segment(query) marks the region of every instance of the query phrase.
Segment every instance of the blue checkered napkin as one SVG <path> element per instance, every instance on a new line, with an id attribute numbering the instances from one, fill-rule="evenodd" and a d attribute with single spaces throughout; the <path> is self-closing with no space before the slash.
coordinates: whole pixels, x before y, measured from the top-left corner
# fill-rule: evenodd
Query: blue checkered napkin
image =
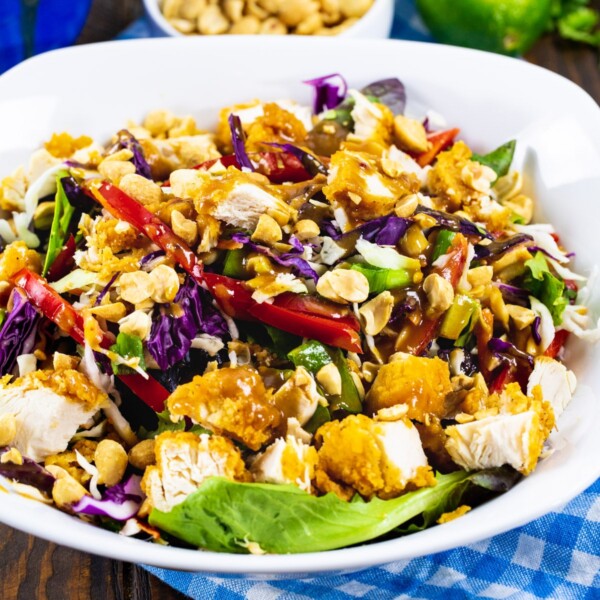
<path id="1" fill-rule="evenodd" d="M 208 577 L 197 573 L 187 573 L 147 567 L 150 572 L 181 592 L 199 600 L 304 600 L 317 598 L 321 600 L 385 600 L 424 599 L 463 600 L 473 598 L 520 600 L 550 599 L 555 600 L 600 600 L 600 478 L 594 485 L 556 512 L 551 513 L 525 526 L 469 546 L 416 559 L 402 561 L 356 573 L 298 580 L 257 581 Z"/>

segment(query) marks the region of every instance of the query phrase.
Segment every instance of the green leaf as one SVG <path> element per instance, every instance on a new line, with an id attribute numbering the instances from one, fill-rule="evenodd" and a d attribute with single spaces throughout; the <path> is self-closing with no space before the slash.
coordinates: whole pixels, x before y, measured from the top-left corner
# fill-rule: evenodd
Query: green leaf
<path id="1" fill-rule="evenodd" d="M 502 177 L 508 173 L 512 162 L 516 146 L 516 140 L 511 140 L 486 155 L 473 154 L 471 160 L 476 161 L 483 165 L 487 166 L 494 170 L 498 178 Z"/>
<path id="2" fill-rule="evenodd" d="M 595 46 L 600 45 L 600 32 L 593 31 L 597 27 L 599 20 L 599 16 L 596 10 L 589 8 L 580 7 L 565 15 L 558 20 L 557 25 L 558 31 L 561 36 L 566 39 Z"/>
<path id="3" fill-rule="evenodd" d="M 119 333 L 115 344 L 110 347 L 110 350 L 118 354 L 125 359 L 139 358 L 138 366 L 142 369 L 146 370 L 143 348 L 143 341 L 137 336 L 123 333 Z M 118 375 L 123 374 L 129 374 L 135 371 L 125 365 L 117 364 L 113 360 L 112 365 L 114 373 Z"/>
<path id="4" fill-rule="evenodd" d="M 562 315 L 568 303 L 569 295 L 563 280 L 552 274 L 550 270 L 547 262 L 542 252 L 537 252 L 533 258 L 525 262 L 525 266 L 529 269 L 529 272 L 524 278 L 522 286 L 543 303 L 549 310 L 552 316 L 555 325 L 559 325 L 562 321 Z"/>
<path id="5" fill-rule="evenodd" d="M 184 431 L 186 426 L 185 420 L 181 419 L 176 422 L 172 422 L 168 409 L 166 409 L 160 413 L 156 413 L 158 418 L 158 425 L 157 430 L 149 431 L 142 427 L 138 433 L 138 436 L 145 439 L 152 439 L 165 432 L 169 432 Z M 209 430 L 204 428 L 199 425 L 195 425 L 188 431 L 199 435 L 204 433 L 209 434 L 213 433 Z"/>
<path id="6" fill-rule="evenodd" d="M 222 552 L 245 553 L 249 542 L 257 543 L 267 553 L 294 553 L 324 551 L 360 543 L 374 539 L 393 530 L 409 520 L 439 504 L 469 477 L 469 472 L 459 471 L 451 474 L 437 476 L 437 485 L 412 492 L 391 500 L 373 499 L 367 502 L 358 497 L 352 502 L 345 502 L 332 493 L 319 497 L 307 493 L 292 485 L 285 485 L 235 482 L 219 477 L 210 477 L 193 493 L 167 513 L 153 509 L 149 518 L 149 523 L 196 547 Z"/>
<path id="7" fill-rule="evenodd" d="M 302 366 L 314 375 L 323 367 L 332 362 L 332 358 L 324 345 L 318 341 L 311 340 L 299 346 L 288 353 L 289 360 L 297 367 Z"/>
<path id="8" fill-rule="evenodd" d="M 57 188 L 55 200 L 54 214 L 51 227 L 47 250 L 41 275 L 45 276 L 55 259 L 61 251 L 67 237 L 69 225 L 75 209 L 69 202 L 62 186 L 61 179 L 69 175 L 67 171 L 59 171 L 56 176 Z"/>
<path id="9" fill-rule="evenodd" d="M 444 513 L 452 512 L 462 504 L 471 503 L 478 498 L 465 498 L 471 492 L 475 492 L 480 496 L 490 492 L 494 494 L 503 493 L 512 487 L 522 477 L 519 473 L 510 467 L 499 467 L 482 470 L 471 474 L 457 485 L 436 503 L 432 502 L 428 508 L 416 519 L 406 526 L 398 529 L 399 533 L 412 533 L 423 530 L 435 524 Z"/>

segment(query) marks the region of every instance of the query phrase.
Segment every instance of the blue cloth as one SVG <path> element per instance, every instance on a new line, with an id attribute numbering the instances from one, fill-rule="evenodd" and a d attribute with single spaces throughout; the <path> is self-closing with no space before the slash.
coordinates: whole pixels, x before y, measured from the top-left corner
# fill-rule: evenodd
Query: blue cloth
<path id="1" fill-rule="evenodd" d="M 0 0 L 0 74 L 6 70 L 31 55 L 66 46 L 74 43 L 82 30 L 91 6 L 91 0 Z"/>
<path id="2" fill-rule="evenodd" d="M 145 566 L 147 570 L 180 592 L 199 600 L 304 600 L 313 598 L 321 600 L 389 600 L 393 599 L 460 600 L 479 598 L 510 600 L 600 600 L 600 479 L 594 485 L 556 512 L 551 513 L 527 525 L 472 545 L 420 558 L 398 562 L 349 574 L 298 580 L 253 580 L 207 577 L 199 573 L 188 573 Z M 397 0 L 392 38 L 432 41 L 415 11 L 413 0 Z M 119 36 L 123 38 L 146 37 L 150 30 L 143 18 Z"/>

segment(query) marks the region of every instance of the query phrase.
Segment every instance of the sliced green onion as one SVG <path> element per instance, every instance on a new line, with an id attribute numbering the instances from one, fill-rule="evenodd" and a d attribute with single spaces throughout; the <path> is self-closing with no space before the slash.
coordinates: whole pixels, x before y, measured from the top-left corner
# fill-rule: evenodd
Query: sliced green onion
<path id="1" fill-rule="evenodd" d="M 360 272 L 367 278 L 369 285 L 369 292 L 376 294 L 384 291 L 406 287 L 412 284 L 414 280 L 414 273 L 405 269 L 388 269 L 362 264 L 353 264 L 351 269 Z"/>
<path id="2" fill-rule="evenodd" d="M 479 308 L 479 302 L 465 295 L 457 294 L 452 305 L 445 314 L 440 330 L 440 336 L 448 339 L 457 340 L 463 331 L 469 324 L 473 315 Z"/>

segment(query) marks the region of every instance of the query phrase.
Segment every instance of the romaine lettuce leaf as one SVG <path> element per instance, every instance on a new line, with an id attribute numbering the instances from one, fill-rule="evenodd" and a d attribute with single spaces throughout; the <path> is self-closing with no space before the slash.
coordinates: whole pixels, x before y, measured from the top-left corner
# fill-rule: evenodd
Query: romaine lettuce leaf
<path id="1" fill-rule="evenodd" d="M 292 485 L 240 483 L 217 477 L 208 478 L 198 489 L 168 513 L 153 509 L 149 518 L 150 524 L 194 546 L 221 552 L 246 553 L 248 542 L 253 542 L 269 553 L 297 553 L 329 550 L 372 540 L 395 529 L 421 513 L 443 505 L 443 512 L 455 509 L 463 496 L 456 490 L 469 485 L 469 472 L 460 471 L 450 474 L 437 476 L 437 485 L 412 492 L 391 500 L 373 499 L 367 502 L 357 496 L 353 502 L 345 502 L 332 493 L 319 497 L 313 496 Z"/>

